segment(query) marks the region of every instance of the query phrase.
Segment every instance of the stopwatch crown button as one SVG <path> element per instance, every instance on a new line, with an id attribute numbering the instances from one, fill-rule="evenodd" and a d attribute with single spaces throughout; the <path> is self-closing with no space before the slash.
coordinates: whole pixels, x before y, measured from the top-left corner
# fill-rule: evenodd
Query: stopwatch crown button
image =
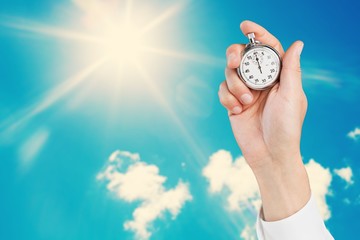
<path id="1" fill-rule="evenodd" d="M 247 35 L 249 39 L 250 43 L 254 44 L 255 42 L 255 34 L 254 33 L 251 33 L 247 34 Z"/>

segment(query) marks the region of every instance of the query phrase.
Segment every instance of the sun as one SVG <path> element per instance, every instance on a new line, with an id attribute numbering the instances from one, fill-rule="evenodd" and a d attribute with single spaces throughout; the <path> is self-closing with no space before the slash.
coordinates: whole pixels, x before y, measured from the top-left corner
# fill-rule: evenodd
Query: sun
<path id="1" fill-rule="evenodd" d="M 143 54 L 147 44 L 155 37 L 151 34 L 142 34 L 143 26 L 138 25 L 131 19 L 129 6 L 120 5 L 121 1 L 114 1 L 110 2 L 106 1 L 93 1 L 92 4 L 81 0 L 77 0 L 73 2 L 81 9 L 83 13 L 81 21 L 86 32 L 86 34 L 91 36 L 95 39 L 93 49 L 94 53 L 106 56 L 112 63 L 122 64 L 133 63 L 137 60 L 141 59 L 141 55 Z M 147 20 L 140 19 L 144 22 Z"/>
<path id="2" fill-rule="evenodd" d="M 199 147 L 165 96 L 161 81 L 168 81 L 168 76 L 173 79 L 173 74 L 180 64 L 188 64 L 194 62 L 214 66 L 223 66 L 224 60 L 204 54 L 191 53 L 181 51 L 169 44 L 173 41 L 181 42 L 180 35 L 172 34 L 173 30 L 178 34 L 173 18 L 187 5 L 187 0 L 175 1 L 171 4 L 167 2 L 162 5 L 138 3 L 135 7 L 132 0 L 72 0 L 72 9 L 64 11 L 72 16 L 68 19 L 62 17 L 64 24 L 50 25 L 29 19 L 10 17 L 0 18 L 0 25 L 26 33 L 25 36 L 33 36 L 49 37 L 59 41 L 64 41 L 64 46 L 70 46 L 71 56 L 62 64 L 81 66 L 73 75 L 65 79 L 57 86 L 50 90 L 26 109 L 20 109 L 18 113 L 14 114 L 15 118 L 10 118 L 0 123 L 0 133 L 9 135 L 23 127 L 33 118 L 48 109 L 74 91 L 78 95 L 90 93 L 85 91 L 89 78 L 92 82 L 96 82 L 94 91 L 98 91 L 109 100 L 109 112 L 116 110 L 119 103 L 116 97 L 119 87 L 125 89 L 126 94 L 128 85 L 141 79 L 142 86 L 135 94 L 150 93 L 151 99 L 156 101 L 167 113 L 178 127 L 180 132 L 195 154 L 203 160 L 204 157 Z M 110 86 L 104 89 L 103 85 Z M 128 78 L 137 75 L 135 78 Z M 139 13 L 139 8 L 143 10 Z M 97 79 L 93 81 L 95 75 Z"/>
<path id="3" fill-rule="evenodd" d="M 146 38 L 142 37 L 137 27 L 131 24 L 125 24 L 120 23 L 108 26 L 100 32 L 94 31 L 93 34 L 100 40 L 93 45 L 94 53 L 105 56 L 111 64 L 132 65 L 144 57 L 144 49 L 146 45 Z"/>
<path id="4" fill-rule="evenodd" d="M 115 29 L 109 31 L 104 34 L 102 43 L 100 45 L 102 51 L 112 59 L 123 63 L 128 61 L 133 62 L 137 59 L 141 59 L 142 50 L 145 46 L 145 42 L 140 35 L 140 34 L 134 26 L 127 24 L 128 25 L 120 26 Z"/>

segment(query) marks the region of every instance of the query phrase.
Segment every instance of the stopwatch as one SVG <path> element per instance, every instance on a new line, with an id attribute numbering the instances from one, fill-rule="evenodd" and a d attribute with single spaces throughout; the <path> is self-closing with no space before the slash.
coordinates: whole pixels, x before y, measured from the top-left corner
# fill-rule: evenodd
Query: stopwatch
<path id="1" fill-rule="evenodd" d="M 241 59 L 239 67 L 237 68 L 237 72 L 241 80 L 250 88 L 256 90 L 264 90 L 271 87 L 276 84 L 279 79 L 281 68 L 281 58 L 278 52 L 272 47 L 255 40 L 255 33 L 249 33 L 248 36 L 250 42 L 247 44 L 241 54 Z"/>

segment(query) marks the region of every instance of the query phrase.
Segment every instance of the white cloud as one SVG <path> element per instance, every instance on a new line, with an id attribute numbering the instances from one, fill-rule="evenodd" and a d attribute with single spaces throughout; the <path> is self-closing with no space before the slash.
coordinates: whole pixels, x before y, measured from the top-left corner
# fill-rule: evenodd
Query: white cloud
<path id="1" fill-rule="evenodd" d="M 139 161 L 140 159 L 140 155 L 137 153 L 132 153 L 128 151 L 124 151 L 116 150 L 110 155 L 109 160 L 111 162 L 118 161 L 119 163 L 119 156 L 125 157 L 131 159 L 133 161 Z"/>
<path id="2" fill-rule="evenodd" d="M 118 150 L 111 154 L 105 167 L 97 176 L 97 180 L 103 180 L 107 182 L 107 189 L 117 197 L 128 202 L 140 202 L 138 207 L 133 211 L 133 219 L 125 222 L 123 227 L 127 230 L 133 231 L 138 239 L 148 239 L 151 235 L 150 229 L 155 220 L 163 216 L 165 212 L 169 212 L 174 220 L 185 203 L 193 198 L 190 193 L 188 184 L 179 180 L 177 186 L 167 191 L 163 185 L 166 181 L 166 177 L 159 175 L 159 168 L 155 165 L 150 165 L 140 160 L 139 154 Z"/>
<path id="3" fill-rule="evenodd" d="M 334 169 L 334 173 L 344 180 L 345 181 L 346 181 L 348 185 L 352 185 L 354 182 L 352 178 L 353 178 L 353 173 L 351 168 L 349 167 L 343 167 L 345 168 L 338 169 Z"/>
<path id="4" fill-rule="evenodd" d="M 241 239 L 246 240 L 257 240 L 256 231 L 254 226 L 251 226 L 247 224 L 243 229 L 240 235 Z"/>
<path id="5" fill-rule="evenodd" d="M 347 135 L 348 137 L 354 140 L 357 140 L 359 138 L 360 134 L 360 128 L 356 127 L 353 131 L 350 131 Z"/>
<path id="6" fill-rule="evenodd" d="M 261 205 L 261 201 L 257 183 L 252 171 L 246 163 L 244 157 L 238 157 L 234 161 L 229 151 L 219 150 L 210 156 L 208 164 L 204 168 L 202 172 L 203 176 L 205 176 L 209 183 L 209 192 L 213 194 L 222 192 L 228 195 L 226 204 L 230 211 L 244 211 L 249 208 L 258 210 Z M 326 202 L 326 197 L 330 192 L 330 185 L 332 178 L 330 170 L 322 166 L 312 159 L 305 165 L 308 172 L 312 191 L 317 202 L 321 213 L 325 220 L 329 219 L 331 215 L 329 208 Z M 246 225 L 241 233 L 241 237 L 248 240 L 255 239 L 254 227 L 251 226 L 251 223 L 255 224 L 255 216 L 254 219 L 247 219 Z"/>
<path id="7" fill-rule="evenodd" d="M 50 133 L 48 129 L 44 128 L 40 128 L 28 138 L 26 140 L 20 147 L 18 153 L 18 154 L 20 161 L 20 166 L 23 171 L 28 169 L 31 165 L 36 157 L 38 155 L 45 144 L 46 143 Z"/>
<path id="8" fill-rule="evenodd" d="M 314 159 L 310 159 L 310 160 L 305 166 L 308 173 L 310 183 L 312 191 L 312 193 L 316 200 L 321 214 L 324 220 L 328 220 L 331 216 L 331 213 L 328 205 L 326 201 L 326 196 L 331 194 L 330 185 L 332 180 L 332 176 L 330 171 L 328 168 L 324 168 L 321 164 L 317 163 Z"/>
<path id="9" fill-rule="evenodd" d="M 317 68 L 305 67 L 303 70 L 303 76 L 304 84 L 314 84 L 321 83 L 319 84 L 325 83 L 331 86 L 339 86 L 339 80 L 333 76 L 337 75 L 335 74 L 331 71 L 326 70 Z"/>
<path id="10" fill-rule="evenodd" d="M 220 192 L 224 189 L 228 189 L 230 192 L 227 199 L 229 210 L 240 210 L 249 206 L 249 204 L 256 208 L 259 207 L 259 199 L 260 199 L 257 182 L 250 168 L 245 161 L 244 157 L 237 158 L 234 162 L 230 152 L 224 150 L 220 150 L 210 156 L 208 165 L 204 168 L 202 172 L 209 182 L 209 191 L 212 193 Z"/>

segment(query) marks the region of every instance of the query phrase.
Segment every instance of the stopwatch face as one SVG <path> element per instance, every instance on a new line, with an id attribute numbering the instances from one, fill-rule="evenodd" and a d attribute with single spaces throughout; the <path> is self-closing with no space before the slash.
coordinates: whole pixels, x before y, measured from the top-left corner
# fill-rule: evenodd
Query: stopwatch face
<path id="1" fill-rule="evenodd" d="M 275 50 L 270 47 L 266 45 L 259 45 L 255 46 L 252 46 L 244 51 L 242 57 L 240 65 L 238 69 L 238 73 L 240 77 L 248 87 L 257 90 L 261 90 L 272 86 L 276 83 L 279 76 L 280 71 L 281 67 L 281 62 L 280 58 L 278 54 Z"/>

